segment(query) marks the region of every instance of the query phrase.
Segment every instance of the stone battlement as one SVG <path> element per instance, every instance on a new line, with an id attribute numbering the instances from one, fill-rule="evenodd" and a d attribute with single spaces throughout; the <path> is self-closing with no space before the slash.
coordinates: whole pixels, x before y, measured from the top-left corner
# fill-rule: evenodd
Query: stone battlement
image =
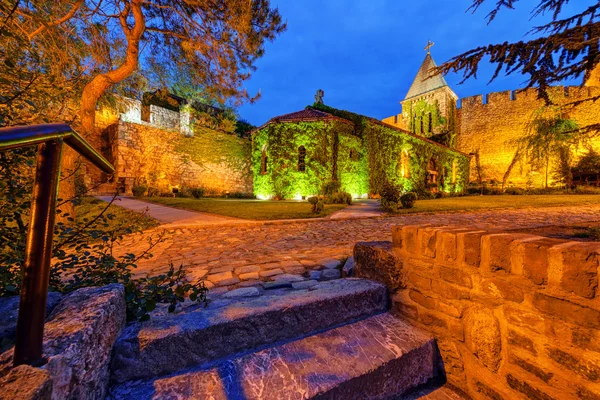
<path id="1" fill-rule="evenodd" d="M 438 342 L 450 383 L 477 398 L 506 399 L 521 398 L 552 399 L 596 399 L 600 389 L 600 350 L 598 333 L 600 328 L 600 297 L 598 293 L 598 262 L 600 242 L 575 242 L 510 232 L 491 232 L 466 228 L 414 226 L 399 226 L 392 229 L 392 242 L 357 243 L 354 250 L 356 276 L 382 281 L 395 293 L 392 298 L 393 310 L 414 324 L 434 334 Z"/>
<path id="2" fill-rule="evenodd" d="M 466 108 L 481 106 L 504 106 L 511 102 L 519 103 L 520 102 L 525 102 L 529 103 L 539 101 L 538 94 L 538 89 L 534 88 L 522 89 L 495 92 L 484 94 L 480 94 L 459 99 L 457 104 L 457 108 L 463 110 Z M 549 89 L 550 97 L 555 100 L 561 102 L 567 99 L 577 100 L 588 98 L 600 92 L 600 88 L 573 86 L 556 86 Z"/>

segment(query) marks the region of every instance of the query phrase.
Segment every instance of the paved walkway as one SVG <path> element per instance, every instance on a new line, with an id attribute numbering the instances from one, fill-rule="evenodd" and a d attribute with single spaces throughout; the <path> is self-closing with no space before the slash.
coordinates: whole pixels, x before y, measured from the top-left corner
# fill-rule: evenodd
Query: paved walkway
<path id="1" fill-rule="evenodd" d="M 329 217 L 331 219 L 342 219 L 362 217 L 369 217 L 380 216 L 384 214 L 383 210 L 381 209 L 379 200 L 368 199 L 362 200 L 354 200 L 353 204 L 341 210 L 336 212 Z"/>
<path id="2" fill-rule="evenodd" d="M 242 286 L 250 286 L 282 276 L 287 279 L 291 275 L 298 279 L 302 275 L 305 279 L 313 270 L 324 270 L 351 255 L 354 244 L 359 241 L 391 240 L 391 227 L 395 225 L 422 224 L 468 226 L 484 229 L 512 229 L 553 225 L 578 224 L 600 221 L 600 206 L 579 206 L 575 207 L 564 207 L 435 214 L 417 214 L 376 218 L 305 221 L 295 221 L 288 223 L 253 223 L 223 226 L 209 226 L 168 230 L 157 229 L 126 237 L 115 250 L 116 255 L 131 252 L 138 254 L 147 249 L 149 236 L 157 237 L 163 234 L 163 240 L 152 249 L 153 258 L 138 261 L 138 272 L 155 274 L 165 272 L 170 261 L 176 265 L 183 264 L 192 278 L 204 278 L 209 287 L 220 287 L 219 292 Z"/>
<path id="3" fill-rule="evenodd" d="M 130 198 L 126 197 L 117 197 L 113 204 L 140 213 L 144 213 L 157 220 L 162 224 L 168 224 L 174 226 L 195 225 L 199 226 L 221 224 L 231 222 L 249 222 L 245 220 L 205 213 L 189 211 Z M 112 196 L 95 196 L 99 199 L 108 202 L 112 201 Z"/>

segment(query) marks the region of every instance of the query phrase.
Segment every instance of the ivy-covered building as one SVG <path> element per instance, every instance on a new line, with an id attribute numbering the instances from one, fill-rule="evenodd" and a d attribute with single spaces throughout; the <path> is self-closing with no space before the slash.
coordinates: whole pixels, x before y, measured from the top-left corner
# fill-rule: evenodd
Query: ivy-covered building
<path id="1" fill-rule="evenodd" d="M 441 191 L 451 193 L 464 191 L 468 182 L 469 170 L 469 156 L 428 139 L 369 117 L 333 108 L 317 103 L 300 111 L 275 117 L 252 133 L 252 162 L 255 195 L 259 198 L 304 198 L 321 193 L 324 185 L 329 181 L 338 180 L 342 190 L 356 197 L 377 196 L 387 182 L 398 185 L 405 191 L 414 191 L 418 193 Z"/>

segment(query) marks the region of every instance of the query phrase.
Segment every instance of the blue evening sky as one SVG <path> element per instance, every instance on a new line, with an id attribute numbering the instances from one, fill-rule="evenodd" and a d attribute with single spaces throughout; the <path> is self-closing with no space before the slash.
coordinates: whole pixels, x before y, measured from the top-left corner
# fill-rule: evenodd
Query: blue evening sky
<path id="1" fill-rule="evenodd" d="M 256 125 L 261 125 L 272 117 L 302 109 L 313 102 L 315 92 L 320 88 L 325 91 L 324 104 L 381 119 L 399 113 L 401 101 L 407 92 L 426 54 L 423 48 L 429 39 L 433 41 L 432 55 L 438 65 L 454 56 L 479 46 L 507 41 L 528 40 L 530 36 L 524 36 L 532 27 L 549 20 L 549 16 L 530 19 L 530 12 L 540 0 L 519 0 L 516 10 L 503 10 L 491 24 L 487 25 L 485 17 L 496 0 L 488 0 L 488 5 L 474 14 L 465 13 L 472 0 L 271 0 L 288 23 L 288 29 L 272 43 L 266 44 L 266 55 L 256 63 L 258 68 L 245 86 L 252 95 L 260 90 L 262 97 L 256 103 L 242 106 L 239 111 L 241 117 Z M 462 76 L 454 74 L 446 76 L 447 82 L 460 98 L 485 93 L 514 89 L 524 86 L 525 76 L 518 73 L 507 77 L 501 76 L 488 85 L 494 67 L 486 61 L 482 66 L 477 80 L 472 79 L 459 86 Z M 594 4 L 595 0 L 575 0 L 563 10 L 564 16 L 583 9 L 583 5 Z"/>

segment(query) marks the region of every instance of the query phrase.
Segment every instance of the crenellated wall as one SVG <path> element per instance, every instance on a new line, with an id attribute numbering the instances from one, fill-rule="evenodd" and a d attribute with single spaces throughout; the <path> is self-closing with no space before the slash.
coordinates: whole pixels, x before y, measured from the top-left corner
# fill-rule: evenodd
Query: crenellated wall
<path id="1" fill-rule="evenodd" d="M 449 383 L 463 390 L 475 399 L 511 400 L 524 398 L 545 400 L 572 399 L 600 400 L 600 297 L 598 291 L 600 242 L 575 242 L 507 232 L 489 232 L 467 228 L 412 226 L 399 226 L 392 229 L 393 242 L 357 243 L 354 250 L 356 276 L 383 281 L 392 291 L 392 311 L 435 335 L 442 355 Z"/>
<path id="2" fill-rule="evenodd" d="M 466 153 L 479 152 L 482 175 L 484 180 L 493 180 L 501 182 L 516 152 L 515 141 L 527 134 L 527 126 L 535 112 L 545 105 L 544 100 L 538 98 L 538 89 L 525 89 L 527 90 L 507 91 L 467 97 L 462 99 L 457 114 L 458 137 L 457 148 Z M 550 94 L 552 101 L 562 105 L 600 95 L 600 88 L 592 87 L 561 87 L 551 87 Z M 545 171 L 531 174 L 531 167 L 524 158 L 514 166 L 507 183 L 523 186 L 528 181 L 539 186 L 545 181 Z M 587 101 L 570 110 L 567 115 L 578 123 L 580 127 L 596 123 L 600 114 L 600 101 Z M 471 167 L 471 181 L 476 180 L 476 166 L 473 159 Z M 600 148 L 600 141 L 594 140 L 591 144 L 596 149 Z M 550 179 L 554 171 L 554 162 L 549 169 Z"/>

